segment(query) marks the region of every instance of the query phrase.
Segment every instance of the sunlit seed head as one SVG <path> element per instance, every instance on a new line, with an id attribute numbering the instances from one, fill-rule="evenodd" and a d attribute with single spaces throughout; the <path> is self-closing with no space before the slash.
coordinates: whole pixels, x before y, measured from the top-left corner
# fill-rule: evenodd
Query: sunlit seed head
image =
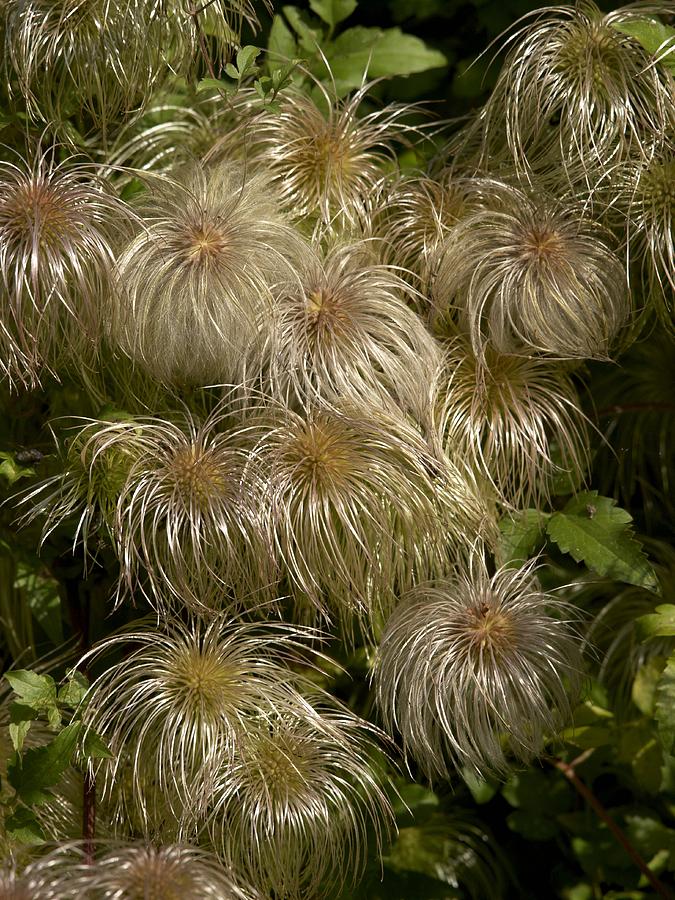
<path id="1" fill-rule="evenodd" d="M 318 102 L 303 92 L 289 91 L 281 99 L 280 111 L 255 120 L 250 130 L 249 159 L 269 172 L 280 193 L 285 209 L 308 230 L 329 226 L 337 231 L 368 219 L 370 194 L 376 189 L 385 168 L 396 161 L 395 146 L 409 140 L 415 129 L 404 122 L 411 107 L 393 104 L 361 116 L 358 110 L 368 90 L 367 85 L 344 100 L 338 99 L 321 83 L 317 81 Z M 228 152 L 228 137 L 221 144 L 220 152 Z"/>
<path id="2" fill-rule="evenodd" d="M 251 730 L 240 744 L 232 766 L 220 772 L 208 825 L 212 840 L 225 861 L 265 895 L 287 900 L 326 896 L 337 887 L 356 881 L 363 871 L 370 842 L 379 850 L 390 834 L 393 822 L 391 807 L 370 762 L 380 736 L 378 731 L 346 710 L 327 707 L 321 697 L 313 697 L 314 709 L 310 708 L 302 715 L 280 715 L 257 730 Z"/>
<path id="3" fill-rule="evenodd" d="M 441 247 L 441 259 L 433 288 L 434 305 L 440 317 L 450 310 L 470 337 L 476 355 L 483 358 L 487 345 L 502 353 L 543 353 L 562 358 L 606 357 L 630 312 L 630 298 L 624 266 L 610 248 L 603 230 L 574 206 L 567 206 L 551 198 L 532 195 L 502 182 L 489 182 L 493 194 L 490 204 L 476 210 L 450 230 Z"/>
<path id="4" fill-rule="evenodd" d="M 420 433 L 401 416 L 371 405 L 366 411 L 344 403 L 339 411 L 318 407 L 300 415 L 283 409 L 268 423 L 254 452 L 265 474 L 268 512 L 297 615 L 313 621 L 315 617 L 337 621 L 349 640 L 357 623 L 368 635 L 382 610 L 391 606 L 397 591 L 445 570 L 453 557 L 489 528 L 489 514 L 472 477 L 444 456 L 434 456 Z"/>
<path id="5" fill-rule="evenodd" d="M 72 866 L 69 876 L 69 889 L 73 891 L 73 896 L 90 896 L 106 900 L 185 900 L 189 898 L 208 900 L 256 900 L 258 894 L 236 883 L 228 872 L 212 854 L 200 848 L 183 844 L 160 846 L 137 844 L 124 844 L 109 846 L 105 843 L 100 846 L 94 862 Z"/>
<path id="6" fill-rule="evenodd" d="M 216 620 L 207 625 L 196 622 L 185 625 L 175 621 L 163 631 L 150 629 L 107 639 L 93 651 L 97 656 L 114 648 L 127 652 L 124 659 L 108 668 L 91 686 L 85 724 L 95 729 L 108 743 L 115 758 L 101 767 L 102 800 L 135 813 L 145 834 L 162 834 L 166 829 L 178 836 L 192 834 L 206 813 L 218 768 L 231 765 L 237 747 L 254 722 L 263 723 L 275 713 L 306 708 L 295 687 L 302 682 L 284 663 L 301 659 L 301 631 L 290 627 L 242 625 Z"/>
<path id="7" fill-rule="evenodd" d="M 255 336 L 257 319 L 271 302 L 271 287 L 279 280 L 291 280 L 302 246 L 301 240 L 279 215 L 266 177 L 247 174 L 241 166 L 226 161 L 208 169 L 195 163 L 175 178 L 155 178 L 140 198 L 137 211 L 142 224 L 133 240 L 120 252 L 118 288 L 112 304 L 111 339 L 161 381 L 202 384 L 237 380 L 246 348 Z"/>
<path id="8" fill-rule="evenodd" d="M 127 218 L 123 204 L 114 197 L 111 190 L 88 165 L 71 162 L 58 163 L 53 152 L 48 151 L 25 161 L 0 163 L 0 304 L 3 320 L 0 336 L 2 361 L 0 369 L 12 384 L 38 382 L 44 369 L 53 369 L 83 352 L 90 354 L 101 328 L 100 306 L 111 285 L 114 266 L 114 256 L 111 243 L 113 227 L 124 230 Z"/>
<path id="9" fill-rule="evenodd" d="M 438 360 L 437 346 L 420 318 L 407 306 L 406 299 L 414 293 L 391 267 L 374 264 L 369 255 L 369 242 L 337 246 L 322 259 L 309 253 L 295 279 L 281 288 L 274 302 L 273 313 L 260 322 L 261 343 L 252 346 L 247 375 L 278 399 L 305 404 L 319 398 L 353 397 L 366 400 L 414 404 L 419 384 L 429 382 Z"/>
<path id="10" fill-rule="evenodd" d="M 570 700 L 578 690 L 581 660 L 577 639 L 565 620 L 566 606 L 540 590 L 530 563 L 521 570 L 501 568 L 491 577 L 483 561 L 475 556 L 468 571 L 459 571 L 452 579 L 421 585 L 404 598 L 386 625 L 374 674 L 378 703 L 388 729 L 401 735 L 405 754 L 416 761 L 429 777 L 448 778 L 454 766 L 466 766 L 480 775 L 505 773 L 514 760 L 524 764 L 543 752 L 547 739 L 554 735 L 570 714 Z"/>
<path id="11" fill-rule="evenodd" d="M 457 338 L 447 344 L 445 366 L 439 373 L 435 388 L 437 433 L 447 452 L 467 461 L 493 485 L 498 495 L 507 506 L 543 508 L 549 501 L 554 483 L 567 484 L 572 491 L 582 482 L 589 467 L 590 455 L 588 428 L 573 381 L 563 365 L 554 361 L 501 354 L 488 350 L 484 362 L 477 360 L 467 340 Z"/>
<path id="12" fill-rule="evenodd" d="M 675 123 L 670 73 L 627 32 L 645 16 L 670 15 L 670 7 L 634 4 L 603 15 L 592 0 L 585 0 L 572 6 L 538 10 L 523 18 L 535 17 L 505 41 L 511 49 L 492 95 L 472 130 L 481 132 L 482 144 L 477 159 L 479 164 L 490 168 L 493 157 L 503 155 L 500 145 L 506 146 L 516 167 L 525 174 L 550 172 L 557 166 L 571 184 L 593 183 L 596 177 L 650 140 L 662 140 Z M 474 142 L 470 135 L 464 151 Z"/>
<path id="13" fill-rule="evenodd" d="M 233 429 L 228 421 L 228 407 L 220 406 L 202 422 L 186 412 L 170 421 L 159 419 L 137 419 L 136 456 L 117 499 L 116 520 L 123 569 L 121 587 L 132 592 L 141 589 L 159 613 L 167 613 L 174 604 L 180 608 L 186 604 L 198 612 L 206 613 L 219 596 L 222 603 L 259 603 L 275 580 L 272 541 L 260 514 L 263 484 L 248 450 L 246 429 Z"/>

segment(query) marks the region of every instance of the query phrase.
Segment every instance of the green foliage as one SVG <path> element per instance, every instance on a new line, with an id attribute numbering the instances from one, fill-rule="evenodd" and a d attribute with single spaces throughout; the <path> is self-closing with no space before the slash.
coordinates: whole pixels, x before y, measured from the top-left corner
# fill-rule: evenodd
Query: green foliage
<path id="1" fill-rule="evenodd" d="M 649 589 L 657 589 L 657 581 L 654 571 L 630 527 L 632 516 L 626 511 L 617 507 L 613 499 L 599 496 L 597 490 L 577 494 L 560 512 L 553 513 L 547 524 L 547 534 L 564 553 L 568 553 L 578 562 L 583 562 L 594 572 Z"/>
<path id="2" fill-rule="evenodd" d="M 655 19 L 646 17 L 642 19 L 615 23 L 614 27 L 623 33 L 633 37 L 641 44 L 648 53 L 658 58 L 660 62 L 675 73 L 675 29 Z"/>

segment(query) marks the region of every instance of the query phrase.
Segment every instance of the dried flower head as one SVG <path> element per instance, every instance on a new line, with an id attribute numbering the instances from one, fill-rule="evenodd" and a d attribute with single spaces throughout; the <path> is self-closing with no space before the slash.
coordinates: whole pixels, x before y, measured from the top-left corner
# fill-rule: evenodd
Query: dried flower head
<path id="1" fill-rule="evenodd" d="M 675 331 L 675 141 L 646 153 L 633 157 L 610 174 L 609 181 L 614 203 L 625 215 L 628 244 L 631 258 L 639 268 L 646 296 L 655 309 L 663 326 L 671 333 Z"/>
<path id="2" fill-rule="evenodd" d="M 570 491 L 580 484 L 589 468 L 590 454 L 587 424 L 574 383 L 565 368 L 555 361 L 499 354 L 488 348 L 484 362 L 478 361 L 466 339 L 457 338 L 447 344 L 445 364 L 439 371 L 434 389 L 436 400 L 436 428 L 442 444 L 450 455 L 470 462 L 483 477 L 488 479 L 504 502 L 516 508 L 541 507 L 549 500 L 554 481 L 566 482 Z"/>
<path id="3" fill-rule="evenodd" d="M 216 619 L 207 624 L 196 621 L 185 624 L 176 619 L 161 630 L 150 628 L 107 638 L 91 652 L 97 656 L 112 649 L 126 651 L 124 659 L 108 667 L 91 685 L 84 722 L 104 738 L 115 758 L 102 762 L 102 797 L 117 807 L 119 818 L 138 818 L 144 833 L 151 836 L 173 830 L 181 838 L 192 833 L 208 807 L 219 769 L 230 766 L 239 744 L 251 728 L 291 709 L 301 714 L 307 705 L 295 688 L 302 680 L 284 664 L 300 658 L 300 640 L 306 634 L 289 626 L 238 624 Z"/>
<path id="4" fill-rule="evenodd" d="M 275 300 L 273 315 L 261 323 L 262 345 L 254 346 L 248 374 L 269 393 L 282 400 L 306 402 L 321 397 L 328 399 L 350 396 L 373 402 L 378 396 L 401 403 L 407 395 L 414 397 L 420 384 L 429 383 L 438 361 L 437 345 L 420 318 L 404 302 L 413 292 L 391 267 L 372 264 L 368 242 L 338 246 L 327 253 L 324 260 L 312 255 L 305 260 L 297 278 L 283 288 Z"/>
<path id="5" fill-rule="evenodd" d="M 456 175 L 445 169 L 437 177 L 421 176 L 401 178 L 392 191 L 386 207 L 377 217 L 376 236 L 387 242 L 391 249 L 391 260 L 416 276 L 422 292 L 428 292 L 435 278 L 438 262 L 439 250 L 450 229 L 476 206 L 476 185 L 473 179 Z"/>
<path id="6" fill-rule="evenodd" d="M 29 524 L 38 519 L 42 519 L 42 544 L 53 531 L 69 519 L 77 520 L 72 544 L 82 541 L 85 554 L 95 555 L 95 537 L 116 545 L 116 515 L 119 497 L 129 475 L 130 468 L 137 456 L 137 442 L 140 435 L 139 425 L 130 418 L 116 421 L 86 420 L 77 427 L 77 431 L 60 443 L 55 436 L 59 464 L 57 473 L 18 495 L 19 505 L 27 509 L 20 520 L 21 524 Z"/>
<path id="7" fill-rule="evenodd" d="M 453 766 L 466 766 L 479 774 L 502 774 L 508 770 L 510 756 L 525 764 L 542 752 L 548 737 L 557 731 L 570 712 L 570 699 L 579 685 L 580 652 L 568 622 L 563 620 L 567 607 L 541 591 L 534 577 L 534 561 L 522 569 L 500 568 L 491 578 L 481 557 L 475 555 L 468 570 L 457 574 L 451 579 L 418 586 L 405 597 L 386 625 L 374 674 L 378 703 L 388 730 L 401 732 L 405 754 L 415 760 L 429 777 L 448 778 Z"/>
<path id="8" fill-rule="evenodd" d="M 272 538 L 265 532 L 261 512 L 263 486 L 247 448 L 246 429 L 228 429 L 228 407 L 220 405 L 201 423 L 186 411 L 172 422 L 161 419 L 135 419 L 136 429 L 132 436 L 135 457 L 117 498 L 117 521 L 124 584 L 132 591 L 141 586 L 154 608 L 167 613 L 166 604 L 189 605 L 199 613 L 205 610 L 204 604 L 218 592 L 233 602 L 260 599 L 259 594 L 274 581 Z M 128 431 L 118 431 L 120 452 L 124 452 Z"/>
<path id="9" fill-rule="evenodd" d="M 111 332 L 113 341 L 162 381 L 199 384 L 236 381 L 244 351 L 253 338 L 260 309 L 270 302 L 272 284 L 291 278 L 302 245 L 299 237 L 281 220 L 270 192 L 269 179 L 261 175 L 249 175 L 237 164 L 223 162 L 209 170 L 195 163 L 178 178 L 155 177 L 137 206 L 143 225 L 119 256 L 119 286 L 113 302 Z"/>
<path id="10" fill-rule="evenodd" d="M 133 844 L 99 845 L 96 860 L 72 865 L 64 878 L 64 889 L 69 897 L 94 897 L 99 900 L 193 900 L 257 900 L 258 896 L 253 890 L 241 886 L 212 854 L 200 848 L 184 844 L 160 846 Z"/>
<path id="11" fill-rule="evenodd" d="M 110 286 L 115 258 L 110 243 L 111 222 L 118 226 L 124 221 L 124 208 L 103 181 L 95 177 L 90 166 L 69 161 L 58 164 L 54 151 L 47 150 L 28 161 L 0 162 L 0 370 L 12 384 L 21 383 L 31 385 L 38 382 L 43 367 L 53 367 L 78 351 L 86 340 L 92 344 L 100 329 L 100 305 Z"/>
<path id="12" fill-rule="evenodd" d="M 370 88 L 367 84 L 343 101 L 339 100 L 319 81 L 313 89 L 320 95 L 319 102 L 299 91 L 289 91 L 282 97 L 280 112 L 255 119 L 250 126 L 248 158 L 267 171 L 278 188 L 284 207 L 295 218 L 311 226 L 336 226 L 355 225 L 368 216 L 370 195 L 376 189 L 385 169 L 396 162 L 395 146 L 417 130 L 404 122 L 411 107 L 393 104 L 359 117 L 359 109 Z M 219 153 L 228 152 L 231 141 L 226 138 L 213 151 Z M 237 146 L 241 139 L 237 133 L 235 139 Z"/>
<path id="13" fill-rule="evenodd" d="M 540 195 L 536 197 L 508 184 L 487 180 L 482 190 L 491 200 L 454 226 L 445 238 L 433 294 L 434 304 L 439 315 L 453 308 L 462 328 L 470 334 L 476 356 L 483 356 L 488 344 L 500 353 L 541 352 L 564 358 L 606 357 L 611 344 L 630 313 L 630 299 L 624 266 L 604 241 L 604 233 L 598 225 L 582 215 L 580 209 Z"/>
<path id="14" fill-rule="evenodd" d="M 268 493 L 267 506 L 274 525 L 279 552 L 298 616 L 313 619 L 316 615 L 339 621 L 349 638 L 356 621 L 368 631 L 381 609 L 390 607 L 396 592 L 447 569 L 450 560 L 488 527 L 486 509 L 470 476 L 443 456 L 433 456 L 418 431 L 400 416 L 394 416 L 373 405 L 359 411 L 344 404 L 340 411 L 317 407 L 302 415 L 280 409 L 276 422 L 266 431 L 253 452 L 265 471 Z"/>
<path id="15" fill-rule="evenodd" d="M 529 14 L 535 18 L 506 40 L 512 47 L 494 91 L 477 121 L 483 138 L 482 161 L 489 166 L 492 147 L 505 140 L 515 165 L 524 172 L 561 166 L 572 184 L 583 181 L 623 158 L 629 151 L 638 149 L 645 139 L 662 138 L 675 123 L 674 86 L 672 76 L 628 31 L 647 16 L 672 13 L 670 6 L 636 3 L 603 15 L 592 0 L 582 0 L 572 6 L 559 6 Z"/>
<path id="16" fill-rule="evenodd" d="M 280 713 L 257 730 L 251 730 L 237 749 L 233 765 L 221 771 L 213 797 L 209 828 L 214 843 L 226 861 L 264 895 L 291 900 L 323 897 L 346 882 L 356 883 L 365 865 L 369 840 L 381 849 L 393 826 L 393 812 L 370 762 L 380 736 L 376 729 L 344 708 L 329 708 L 318 698 L 312 698 L 316 709 L 301 715 Z"/>
<path id="17" fill-rule="evenodd" d="M 6 4 L 6 64 L 13 69 L 29 112 L 33 118 L 58 124 L 66 121 L 73 113 L 82 111 L 81 126 L 86 130 L 93 125 L 105 135 L 114 122 L 142 106 L 152 89 L 168 71 L 164 52 L 183 30 L 176 16 L 170 16 L 162 3 L 134 0 L 9 0 Z"/>

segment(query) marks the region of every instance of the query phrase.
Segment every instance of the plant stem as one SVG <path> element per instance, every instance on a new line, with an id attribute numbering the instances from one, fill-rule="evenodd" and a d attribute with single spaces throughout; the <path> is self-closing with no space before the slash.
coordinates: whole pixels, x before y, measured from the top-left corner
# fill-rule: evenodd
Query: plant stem
<path id="1" fill-rule="evenodd" d="M 650 869 L 645 861 L 632 844 L 624 832 L 614 820 L 594 793 L 577 775 L 573 766 L 559 759 L 550 759 L 551 764 L 564 774 L 567 779 L 571 782 L 577 791 L 606 825 L 617 842 L 639 868 L 658 896 L 669 900 L 673 900 L 673 894 L 656 876 Z"/>
<path id="2" fill-rule="evenodd" d="M 96 824 L 96 783 L 94 774 L 89 770 L 84 772 L 83 789 L 83 818 L 82 823 L 83 845 L 85 862 L 90 865 L 94 863 L 94 848 Z"/>

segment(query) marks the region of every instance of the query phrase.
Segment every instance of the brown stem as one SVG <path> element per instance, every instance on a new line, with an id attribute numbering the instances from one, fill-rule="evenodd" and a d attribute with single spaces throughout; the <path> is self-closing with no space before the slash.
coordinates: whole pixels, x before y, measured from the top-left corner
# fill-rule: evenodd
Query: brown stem
<path id="1" fill-rule="evenodd" d="M 210 55 L 207 48 L 206 41 L 203 30 L 199 21 L 199 13 L 203 10 L 192 6 L 189 11 L 194 23 L 198 38 L 200 50 L 205 61 L 211 78 L 216 79 L 216 75 Z M 204 9 L 209 5 L 208 3 L 202 8 Z"/>
<path id="2" fill-rule="evenodd" d="M 573 766 L 559 759 L 550 759 L 551 764 L 564 774 L 567 779 L 571 782 L 579 794 L 592 808 L 597 815 L 606 825 L 617 842 L 639 868 L 658 896 L 668 900 L 673 900 L 672 892 L 664 885 L 649 868 L 645 861 L 632 844 L 624 832 L 614 820 L 591 789 L 579 778 L 574 770 Z"/>

